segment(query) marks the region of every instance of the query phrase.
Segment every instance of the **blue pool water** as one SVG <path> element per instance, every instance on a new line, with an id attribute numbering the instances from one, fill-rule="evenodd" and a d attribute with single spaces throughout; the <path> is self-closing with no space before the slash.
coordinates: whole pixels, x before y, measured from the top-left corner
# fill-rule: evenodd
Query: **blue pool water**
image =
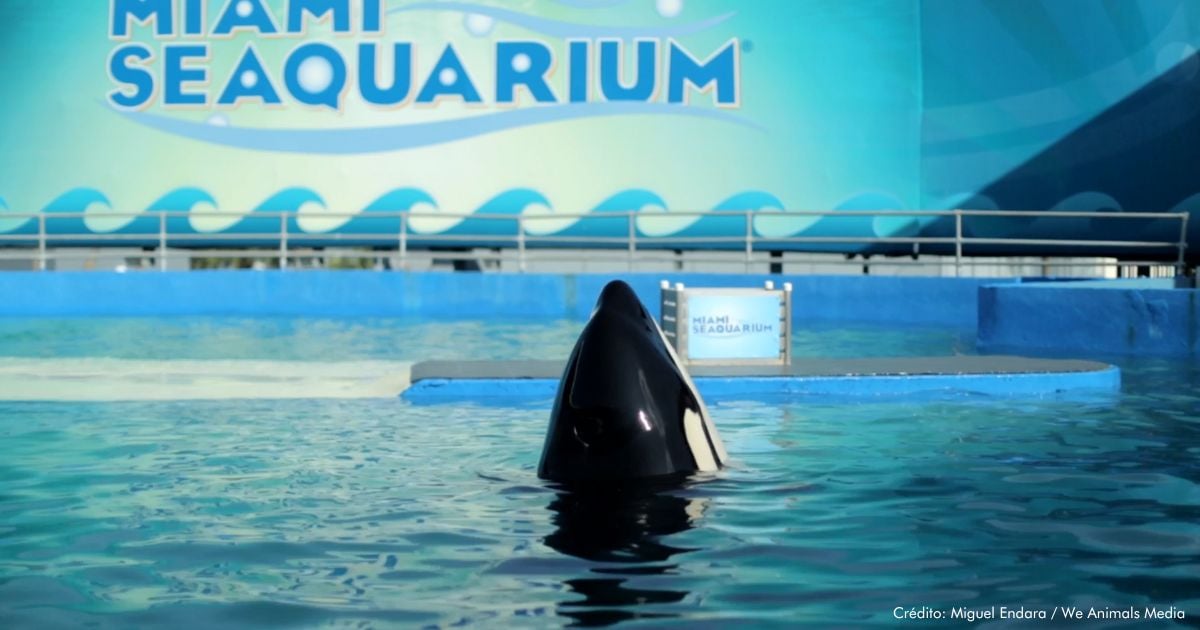
<path id="1" fill-rule="evenodd" d="M 626 622 L 658 627 L 892 626 L 895 608 L 1009 607 L 1051 611 L 1056 606 L 1182 610 L 1187 616 L 1160 625 L 1196 625 L 1200 610 L 1200 369 L 1191 363 L 1121 359 L 1125 393 L 1102 399 L 878 401 L 808 400 L 794 404 L 725 403 L 711 409 L 734 462 L 722 473 L 654 494 L 597 502 L 558 493 L 535 479 L 548 407 L 413 406 L 396 399 L 0 403 L 0 623 L 1 627 L 411 627 L 415 626 L 548 627 Z M 260 359 L 305 362 L 453 358 L 554 358 L 568 351 L 580 322 L 536 323 L 186 319 L 178 320 L 0 320 L 0 357 L 112 357 L 129 361 Z M 972 351 L 969 335 L 944 329 L 806 329 L 797 336 L 798 356 L 930 355 Z M 1088 620 L 1070 627 L 1121 627 Z"/>

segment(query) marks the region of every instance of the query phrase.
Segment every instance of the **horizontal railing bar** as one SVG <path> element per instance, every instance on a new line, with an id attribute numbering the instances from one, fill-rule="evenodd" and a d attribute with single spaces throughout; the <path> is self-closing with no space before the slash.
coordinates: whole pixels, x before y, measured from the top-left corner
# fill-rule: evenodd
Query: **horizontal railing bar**
<path id="1" fill-rule="evenodd" d="M 952 237 L 871 237 L 849 236 L 802 236 L 772 237 L 756 236 L 752 241 L 768 245 L 772 243 L 855 244 L 932 244 L 953 245 L 957 240 Z M 1032 239 L 965 237 L 960 241 L 965 245 L 1037 245 L 1060 246 L 1136 247 L 1179 247 L 1178 241 L 1129 241 L 1070 239 Z M 49 233 L 44 236 L 49 241 L 84 242 L 114 241 L 142 241 L 155 244 L 161 239 L 157 234 L 57 234 Z M 272 240 L 279 239 L 281 232 L 258 233 L 174 234 L 167 236 L 168 242 Z M 416 241 L 479 242 L 516 243 L 517 235 L 465 234 L 411 234 L 409 238 Z M 746 239 L 740 236 L 716 237 L 676 237 L 638 236 L 637 242 L 651 245 L 666 244 L 743 243 Z M 370 233 L 346 233 L 334 235 L 288 232 L 289 241 L 319 239 L 374 241 L 391 244 L 397 241 L 396 236 Z M 629 237 L 526 235 L 528 243 L 609 243 L 621 245 L 628 243 Z M 0 235 L 0 241 L 35 242 L 40 238 L 36 235 Z"/>
<path id="2" fill-rule="evenodd" d="M 650 219 L 665 219 L 685 217 L 745 217 L 747 213 L 754 217 L 831 217 L 854 218 L 877 217 L 994 217 L 1139 219 L 1181 219 L 1187 212 L 1127 212 L 1012 210 L 989 210 L 963 209 L 959 210 L 728 210 L 673 210 L 661 212 L 630 211 L 597 213 L 593 212 L 503 215 L 454 212 L 373 212 L 331 211 L 311 212 L 277 211 L 249 212 L 221 211 L 197 213 L 187 211 L 93 212 L 0 212 L 0 219 L 26 219 L 44 216 L 47 222 L 70 219 L 105 219 L 151 217 L 157 218 L 161 215 L 168 217 L 202 219 L 227 217 L 246 219 L 276 219 L 284 217 L 300 220 L 343 218 L 357 218 L 367 220 L 404 218 L 417 219 L 477 219 L 512 222 L 520 221 L 533 222 L 569 219 L 617 220 L 630 217 Z"/>
<path id="3" fill-rule="evenodd" d="M 955 209 L 951 210 L 877 210 L 855 211 L 808 210 L 615 212 L 611 213 L 525 213 L 513 215 L 411 211 L 371 213 L 327 211 L 213 212 L 194 213 L 189 211 L 143 212 L 1 213 L 0 219 L 36 218 L 37 235 L 0 233 L 1 260 L 24 260 L 27 252 L 37 254 L 37 267 L 44 270 L 46 260 L 105 257 L 96 250 L 128 248 L 132 252 L 107 252 L 107 256 L 156 261 L 165 270 L 167 253 L 173 247 L 191 259 L 268 259 L 287 269 L 289 260 L 344 258 L 366 260 L 399 251 L 401 266 L 407 266 L 407 251 L 428 250 L 428 256 L 441 260 L 471 260 L 487 263 L 515 261 L 522 272 L 529 260 L 552 260 L 536 253 L 544 248 L 584 247 L 603 251 L 628 250 L 627 263 L 631 269 L 638 264 L 709 262 L 737 264 L 734 259 L 716 255 L 744 252 L 743 264 L 783 263 L 768 250 L 820 252 L 826 244 L 842 250 L 846 260 L 802 261 L 809 265 L 922 266 L 951 264 L 948 249 L 954 249 L 954 267 L 989 265 L 1021 266 L 1030 265 L 1108 268 L 1110 264 L 963 260 L 969 256 L 995 257 L 997 249 L 1019 259 L 1022 248 L 1047 247 L 1060 249 L 1091 248 L 1102 257 L 1105 250 L 1161 249 L 1177 252 L 1173 267 L 1184 269 L 1189 213 L 1036 211 Z M 1171 241 L 966 236 L 963 221 L 983 217 L 1045 219 L 1174 219 L 1180 221 L 1180 237 Z M 824 230 L 837 221 L 861 221 L 881 217 L 923 218 L 922 226 L 934 225 L 930 218 L 953 217 L 954 236 L 876 236 L 873 229 L 857 229 L 864 234 L 799 234 L 775 237 L 756 233 L 754 220 L 773 218 L 833 217 Z M 640 228 L 659 220 L 690 226 L 704 218 L 732 217 L 745 227 L 736 235 L 699 236 L 643 234 Z M 600 220 L 621 225 L 619 236 L 554 234 L 547 226 L 556 222 L 595 227 Z M 474 219 L 504 224 L 496 233 L 453 234 Z M 337 231 L 365 221 L 395 221 L 384 230 L 345 232 Z M 194 221 L 230 216 L 221 230 L 195 231 Z M 86 220 L 105 220 L 120 227 L 104 232 L 92 232 Z M 187 218 L 187 230 L 173 233 L 167 217 Z M 909 246 L 916 257 L 926 245 L 926 260 L 902 260 Z M 314 228 L 323 220 L 336 227 L 308 232 L 302 225 Z M 146 218 L 157 218 L 158 232 L 144 229 Z M 663 252 L 669 249 L 692 251 L 687 258 Z M 84 225 L 63 227 L 61 221 L 84 219 Z M 232 229 L 262 229 L 265 224 L 270 231 L 238 233 Z M 440 247 L 470 250 L 463 252 L 432 251 Z M 414 229 L 413 221 L 426 221 L 425 230 Z M 121 232 L 137 224 L 141 233 Z M 579 251 L 561 258 L 578 261 Z M 695 252 L 713 251 L 712 256 L 697 257 Z M 1133 265 L 1126 260 L 1114 264 L 1116 268 Z M 570 232 L 570 225 L 551 228 Z M 442 224 L 440 232 L 428 227 Z M 24 221 L 19 229 L 30 230 Z"/>
<path id="4" fill-rule="evenodd" d="M 1005 245 L 1028 246 L 1041 245 L 1064 246 L 1126 247 L 1143 248 L 1170 248 L 1175 250 L 1178 246 L 1178 242 L 1143 241 L 1080 240 L 1030 239 L 1005 239 L 965 237 L 962 241 L 965 245 L 969 244 L 986 245 Z"/>

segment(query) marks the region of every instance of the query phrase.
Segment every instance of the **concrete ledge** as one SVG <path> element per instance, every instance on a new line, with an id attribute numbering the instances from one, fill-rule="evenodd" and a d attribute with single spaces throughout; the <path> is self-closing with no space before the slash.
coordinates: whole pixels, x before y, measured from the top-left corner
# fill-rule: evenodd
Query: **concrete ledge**
<path id="1" fill-rule="evenodd" d="M 1119 282 L 1039 283 L 983 287 L 980 291 L 978 346 L 984 352 L 1074 352 L 1089 354 L 1134 354 L 1200 358 L 1200 323 L 1197 290 L 1164 288 L 1162 282 Z"/>
<path id="2" fill-rule="evenodd" d="M 1120 389 L 1120 371 L 1113 366 L 1094 362 L 1027 359 L 1016 357 L 942 357 L 901 359 L 804 360 L 783 368 L 695 368 L 691 373 L 705 400 L 754 400 L 782 396 L 794 397 L 815 396 L 842 398 L 883 397 L 952 397 L 976 395 L 999 397 L 1053 396 L 1076 393 L 1113 393 Z M 559 361 L 523 361 L 519 362 L 428 362 L 414 365 L 411 385 L 401 397 L 416 404 L 477 402 L 490 404 L 553 400 L 563 368 Z"/>

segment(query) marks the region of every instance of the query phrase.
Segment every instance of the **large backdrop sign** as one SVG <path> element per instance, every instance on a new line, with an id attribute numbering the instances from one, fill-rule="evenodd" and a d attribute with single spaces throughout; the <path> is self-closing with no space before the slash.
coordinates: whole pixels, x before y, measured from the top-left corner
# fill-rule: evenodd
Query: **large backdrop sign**
<path id="1" fill-rule="evenodd" d="M 649 234 L 745 234 L 744 223 L 670 216 L 670 212 L 723 210 L 904 209 L 956 207 L 1157 211 L 1200 208 L 1195 181 L 1178 162 L 1195 161 L 1200 4 L 1136 0 L 1114 4 L 1083 0 L 986 2 L 969 0 L 91 0 L 0 4 L 0 62 L 6 97 L 0 104 L 0 211 L 92 213 L 82 226 L 99 232 L 149 226 L 132 218 L 103 218 L 103 212 L 188 211 L 192 216 L 172 227 L 202 231 L 238 230 L 255 211 L 421 212 L 548 215 L 637 211 L 669 217 L 638 226 Z M 851 225 L 810 217 L 762 217 L 752 227 L 766 238 L 847 228 L 869 235 L 911 234 L 930 222 L 891 217 Z M 414 221 L 416 232 L 453 230 L 456 219 Z M 300 222 L 295 229 L 334 231 L 345 219 Z M 0 218 L 0 232 L 28 231 L 30 222 Z M 1156 186 L 1134 186 L 1114 173 L 1158 179 Z M 546 233 L 570 231 L 574 218 L 542 226 Z"/>

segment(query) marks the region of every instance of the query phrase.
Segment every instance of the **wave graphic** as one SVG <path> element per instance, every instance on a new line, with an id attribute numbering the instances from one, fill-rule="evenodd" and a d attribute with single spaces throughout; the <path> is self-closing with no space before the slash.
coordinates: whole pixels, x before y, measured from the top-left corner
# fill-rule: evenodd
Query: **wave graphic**
<path id="1" fill-rule="evenodd" d="M 671 104 L 604 102 L 531 107 L 443 121 L 389 126 L 330 129 L 280 129 L 219 126 L 142 112 L 112 110 L 130 121 L 168 134 L 217 145 L 251 150 L 324 155 L 362 154 L 403 150 L 438 145 L 523 127 L 566 121 L 617 116 L 646 115 L 666 115 L 705 119 L 738 125 L 762 131 L 761 127 L 742 117 L 716 110 Z"/>
<path id="2" fill-rule="evenodd" d="M 370 216 L 374 214 L 392 214 L 413 211 L 423 211 L 418 206 L 425 205 L 436 211 L 438 205 L 434 198 L 425 191 L 417 188 L 406 187 L 392 190 L 384 194 L 370 204 L 360 213 L 338 227 L 336 231 L 352 234 L 362 233 L 395 235 L 399 236 L 401 229 L 401 218 L 397 216 Z M 309 227 L 309 233 L 314 231 Z"/>
<path id="3" fill-rule="evenodd" d="M 149 213 L 172 213 L 193 212 L 198 206 L 205 205 L 215 208 L 219 205 L 211 194 L 199 188 L 189 187 L 177 189 L 166 194 L 151 204 L 147 211 Z M 171 234 L 191 234 L 198 233 L 189 217 L 176 214 L 167 217 L 166 222 L 167 231 Z M 155 231 L 160 226 L 155 225 Z"/>
<path id="4" fill-rule="evenodd" d="M 5 218 L 5 211 L 10 209 L 4 198 L 0 197 L 0 234 L 19 236 L 36 235 L 38 230 L 35 217 L 17 217 Z"/>
<path id="5" fill-rule="evenodd" d="M 802 234 L 806 236 L 871 238 L 876 237 L 878 228 L 886 230 L 895 226 L 877 226 L 876 220 L 892 218 L 877 217 L 863 212 L 875 210 L 902 210 L 906 205 L 891 194 L 868 192 L 857 194 L 841 201 L 833 208 L 842 215 L 817 217 L 811 216 L 777 216 L 755 217 L 755 232 L 764 239 L 794 237 Z M 849 247 L 843 243 L 809 245 L 811 249 L 835 251 L 860 250 L 860 246 Z"/>
<path id="6" fill-rule="evenodd" d="M 112 204 L 104 194 L 92 188 L 75 188 L 59 196 L 44 207 L 42 211 L 46 218 L 45 222 L 47 234 L 57 235 L 64 234 L 78 234 L 119 232 L 121 225 L 114 229 L 95 229 L 82 217 L 53 217 L 56 214 L 97 212 L 104 209 L 112 210 Z M 124 217 L 117 220 L 121 223 L 130 223 L 132 218 Z"/>
<path id="7" fill-rule="evenodd" d="M 1080 238 L 1104 238 L 1121 239 L 1136 222 L 1113 221 L 1100 218 L 1079 219 L 1067 218 L 1038 218 L 1034 229 L 1040 234 L 1044 233 L 1053 238 L 1075 239 Z M 1084 191 L 1062 200 L 1052 207 L 1051 211 L 1086 212 L 1124 212 L 1122 205 L 1110 195 L 1096 191 Z"/>
<path id="8" fill-rule="evenodd" d="M 1172 208 L 1169 212 L 1187 212 L 1189 213 L 1200 212 L 1200 193 L 1196 193 L 1188 197 L 1181 201 Z"/>
<path id="9" fill-rule="evenodd" d="M 410 219 L 411 233 L 415 235 L 463 236 L 498 237 L 507 242 L 516 237 L 519 231 L 519 223 L 517 217 L 529 210 L 534 210 L 535 215 L 551 206 L 550 202 L 541 193 L 524 187 L 506 191 L 490 199 L 465 218 L 453 215 L 441 216 L 435 211 L 424 216 L 414 216 Z M 438 206 L 430 204 L 436 210 Z"/>
<path id="10" fill-rule="evenodd" d="M 405 212 L 411 210 L 418 204 L 426 204 L 436 208 L 437 204 L 433 197 L 423 190 L 415 188 L 398 188 L 383 195 L 367 207 L 363 212 Z"/>
<path id="11" fill-rule="evenodd" d="M 472 214 L 476 215 L 511 217 L 515 220 L 483 219 L 468 218 L 443 233 L 450 235 L 490 235 L 510 237 L 516 237 L 518 233 L 518 223 L 514 218 L 530 209 L 551 208 L 551 202 L 540 193 L 531 189 L 521 188 L 507 191 L 491 199 Z"/>
<path id="12" fill-rule="evenodd" d="M 246 215 L 218 221 L 200 209 L 219 207 L 215 197 L 200 188 L 179 188 L 160 197 L 135 218 L 124 217 L 111 229 L 101 223 L 118 221 L 104 212 L 113 206 L 102 192 L 91 188 L 76 188 L 54 199 L 43 208 L 48 235 L 120 234 L 147 238 L 122 241 L 128 246 L 154 246 L 160 226 L 158 212 L 180 212 L 188 215 L 168 218 L 168 235 L 221 234 L 221 241 L 186 240 L 190 246 L 225 244 L 237 246 L 277 245 L 281 221 L 273 212 L 300 212 L 287 220 L 288 237 L 298 244 L 323 245 L 330 243 L 359 246 L 394 245 L 401 234 L 400 218 L 381 215 L 408 211 L 428 216 L 411 217 L 407 233 L 413 246 L 479 246 L 512 245 L 517 234 L 517 222 L 487 217 L 523 217 L 531 245 L 565 245 L 598 246 L 602 239 L 625 239 L 631 226 L 624 212 L 636 213 L 634 225 L 639 237 L 740 238 L 747 232 L 744 216 L 683 216 L 671 209 L 662 196 L 648 189 L 625 189 L 603 199 L 578 219 L 567 215 L 577 209 L 557 209 L 543 193 L 529 188 L 512 188 L 490 198 L 466 217 L 450 216 L 428 192 L 412 187 L 392 189 L 350 217 L 327 218 L 308 211 L 328 207 L 322 196 L 307 187 L 291 187 L 272 194 Z M 753 228 L 762 248 L 791 249 L 797 246 L 771 240 L 796 236 L 866 237 L 908 235 L 953 236 L 953 218 L 871 217 L 866 210 L 906 208 L 898 197 L 887 193 L 861 193 L 838 203 L 839 217 L 753 216 Z M 1180 236 L 1178 220 L 1089 221 L 1085 218 L 1013 217 L 968 217 L 964 222 L 964 235 L 990 237 L 1046 237 L 1069 227 L 1071 238 L 1103 238 L 1111 232 L 1123 238 L 1172 242 Z M 783 210 L 787 207 L 780 198 L 764 191 L 740 191 L 712 206 L 711 211 L 744 211 Z M 1055 208 L 1081 211 L 1108 209 L 1126 216 L 1117 200 L 1103 192 L 1087 191 L 1063 199 Z M 0 235 L 37 235 L 37 219 L 5 220 L 0 212 Z M 897 250 L 903 246 L 866 246 L 840 243 L 805 245 L 806 250 L 846 252 Z M 997 201 L 977 195 L 954 205 L 969 209 L 996 209 Z M 1200 213 L 1199 192 L 1180 201 L 1172 210 Z M 80 245 L 82 240 L 51 239 L 51 246 Z M 87 213 L 87 218 L 61 217 L 62 213 Z M 672 242 L 660 242 L 642 247 L 674 247 Z M 1200 238 L 1195 221 L 1190 237 Z M 196 223 L 206 221 L 212 226 L 206 229 Z M 0 198 L 0 211 L 9 205 Z"/>
<path id="13" fill-rule="evenodd" d="M 236 223 L 230 230 L 236 232 L 260 234 L 274 234 L 280 231 L 283 220 L 278 216 L 270 216 L 270 214 L 284 212 L 297 213 L 307 205 L 312 204 L 326 210 L 326 204 L 320 195 L 310 189 L 299 187 L 291 187 L 283 190 L 269 197 Z M 289 234 L 305 234 L 298 222 L 298 217 L 294 215 L 287 219 L 287 227 Z"/>
<path id="14" fill-rule="evenodd" d="M 629 189 L 617 193 L 605 199 L 586 213 L 587 217 L 576 220 L 573 224 L 551 232 L 552 236 L 574 237 L 626 238 L 630 233 L 629 220 L 624 216 L 604 216 L 617 213 L 642 212 L 651 209 L 664 209 L 668 206 L 660 196 L 651 191 L 643 189 Z"/>
<path id="15" fill-rule="evenodd" d="M 781 211 L 785 209 L 783 202 L 774 195 L 760 191 L 746 191 L 732 196 L 717 204 L 712 210 L 720 212 L 741 212 L 748 211 L 755 212 L 764 210 Z M 687 228 L 688 235 L 710 237 L 737 235 L 743 235 L 747 232 L 746 219 L 741 216 L 704 216 Z M 775 217 L 753 217 L 752 228 L 757 232 L 757 224 Z"/>
<path id="16" fill-rule="evenodd" d="M 590 39 L 609 37 L 619 37 L 629 39 L 641 37 L 655 38 L 679 37 L 710 30 L 735 16 L 737 12 L 730 12 L 697 22 L 646 27 L 635 27 L 585 24 L 555 20 L 506 9 L 466 2 L 444 1 L 440 2 L 418 2 L 393 8 L 388 11 L 389 15 L 415 11 L 449 11 L 481 16 L 507 23 L 548 36 L 569 39 L 573 38 Z"/>
<path id="17" fill-rule="evenodd" d="M 167 216 L 164 226 L 158 214 L 163 213 L 191 212 L 198 205 L 205 204 L 215 207 L 217 202 L 206 192 L 197 188 L 181 188 L 166 194 L 154 202 L 139 216 L 114 218 L 115 227 L 108 230 L 98 230 L 95 225 L 96 221 L 89 218 L 89 223 L 95 231 L 117 232 L 128 235 L 158 235 L 164 228 L 168 234 L 192 234 L 197 233 L 188 217 L 183 215 Z M 99 217 L 103 217 L 103 212 L 96 212 Z"/>

